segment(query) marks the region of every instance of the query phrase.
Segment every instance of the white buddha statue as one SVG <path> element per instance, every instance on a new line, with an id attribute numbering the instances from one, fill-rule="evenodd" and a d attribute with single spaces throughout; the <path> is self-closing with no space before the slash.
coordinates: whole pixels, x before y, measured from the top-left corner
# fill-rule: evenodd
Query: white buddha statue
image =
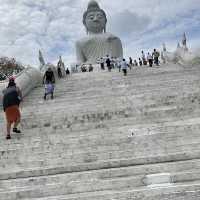
<path id="1" fill-rule="evenodd" d="M 97 59 L 104 57 L 107 55 L 110 57 L 122 58 L 123 56 L 122 44 L 120 39 L 112 34 L 106 32 L 106 26 L 107 20 L 105 12 L 101 9 L 96 1 L 90 1 L 87 9 L 83 15 L 83 23 L 86 28 L 87 34 L 87 36 L 76 42 L 76 47 L 77 61 L 80 63 L 96 63 Z"/>

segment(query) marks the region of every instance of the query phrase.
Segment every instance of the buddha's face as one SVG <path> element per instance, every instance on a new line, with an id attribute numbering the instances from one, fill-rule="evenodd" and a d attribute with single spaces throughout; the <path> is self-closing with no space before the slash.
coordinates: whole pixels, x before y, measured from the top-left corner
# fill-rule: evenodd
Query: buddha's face
<path id="1" fill-rule="evenodd" d="M 90 12 L 86 15 L 85 24 L 88 31 L 88 32 L 95 33 L 102 33 L 105 27 L 106 23 L 106 19 L 104 15 L 101 11 L 92 11 Z"/>

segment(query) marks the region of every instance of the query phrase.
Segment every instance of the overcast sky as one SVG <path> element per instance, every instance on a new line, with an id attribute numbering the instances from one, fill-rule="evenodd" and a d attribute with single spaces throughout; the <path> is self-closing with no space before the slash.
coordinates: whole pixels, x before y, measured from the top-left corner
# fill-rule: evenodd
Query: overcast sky
<path id="1" fill-rule="evenodd" d="M 46 62 L 52 62 L 55 64 L 60 54 L 66 64 L 72 62 L 76 61 L 75 48 L 75 41 L 86 35 L 85 29 L 82 23 L 82 16 L 87 7 L 88 0 L 0 0 L 0 56 L 14 57 L 23 63 L 37 66 L 39 65 L 38 56 L 38 50 L 41 49 L 43 53 Z M 189 48 L 196 48 L 200 47 L 200 0 L 98 0 L 100 7 L 106 12 L 108 20 L 107 27 L 107 31 L 112 33 L 120 38 L 122 42 L 124 50 L 124 57 L 132 56 L 134 58 L 140 56 L 141 50 L 150 51 L 154 48 L 161 48 L 164 41 L 169 51 L 173 50 L 181 39 L 184 31 L 188 38 L 188 44 Z"/>

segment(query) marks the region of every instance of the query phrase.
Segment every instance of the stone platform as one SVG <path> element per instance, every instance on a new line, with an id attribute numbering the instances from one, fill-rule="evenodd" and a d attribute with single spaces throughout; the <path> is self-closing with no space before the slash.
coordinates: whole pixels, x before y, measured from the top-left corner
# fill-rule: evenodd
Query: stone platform
<path id="1" fill-rule="evenodd" d="M 200 199 L 200 89 L 200 69 L 195 67 L 185 67 L 167 64 L 157 68 L 139 67 L 128 72 L 128 77 L 124 76 L 116 70 L 109 72 L 77 73 L 65 79 L 57 80 L 54 100 L 43 101 L 43 87 L 37 87 L 25 99 L 22 106 L 22 120 L 21 127 L 23 134 L 12 134 L 12 140 L 5 140 L 5 129 L 3 111 L 0 116 L 0 126 L 1 130 L 0 139 L 0 199 L 5 200 L 123 200 L 135 199 L 140 200 L 195 200 Z"/>

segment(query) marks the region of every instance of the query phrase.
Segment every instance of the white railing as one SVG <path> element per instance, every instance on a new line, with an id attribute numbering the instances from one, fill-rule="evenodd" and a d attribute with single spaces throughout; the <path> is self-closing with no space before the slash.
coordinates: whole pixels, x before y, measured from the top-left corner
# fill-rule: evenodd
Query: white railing
<path id="1" fill-rule="evenodd" d="M 18 85 L 22 92 L 23 97 L 27 95 L 31 90 L 37 86 L 37 85 L 42 83 L 42 75 L 40 71 L 35 68 L 31 67 L 28 67 L 26 68 L 16 75 L 15 76 L 16 79 L 15 80 L 16 84 Z M 0 104 L 2 104 L 2 93 L 3 89 L 5 89 L 8 83 L 8 80 L 5 80 L 0 82 Z"/>

